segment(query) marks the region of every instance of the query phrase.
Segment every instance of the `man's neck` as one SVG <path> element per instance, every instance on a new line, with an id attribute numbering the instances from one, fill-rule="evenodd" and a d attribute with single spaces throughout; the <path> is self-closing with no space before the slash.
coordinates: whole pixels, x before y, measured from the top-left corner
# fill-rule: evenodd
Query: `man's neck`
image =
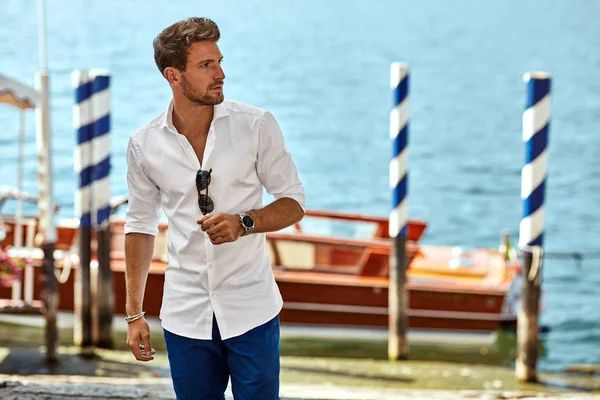
<path id="1" fill-rule="evenodd" d="M 206 136 L 213 118 L 214 110 L 214 106 L 211 105 L 205 106 L 198 105 L 186 99 L 174 99 L 173 113 L 172 117 L 173 123 L 178 132 L 187 137 L 194 138 L 204 136 Z"/>

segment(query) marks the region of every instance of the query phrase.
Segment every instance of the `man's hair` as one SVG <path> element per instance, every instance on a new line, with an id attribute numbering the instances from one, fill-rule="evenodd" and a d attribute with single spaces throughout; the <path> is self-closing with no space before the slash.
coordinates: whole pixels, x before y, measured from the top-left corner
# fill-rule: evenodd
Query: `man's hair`
<path id="1" fill-rule="evenodd" d="M 159 70 L 164 74 L 164 70 L 168 67 L 173 67 L 181 71 L 185 71 L 190 45 L 197 42 L 204 41 L 210 41 L 217 42 L 220 38 L 220 32 L 216 23 L 208 18 L 193 17 L 178 22 L 164 29 L 153 41 L 154 55 L 155 61 Z"/>

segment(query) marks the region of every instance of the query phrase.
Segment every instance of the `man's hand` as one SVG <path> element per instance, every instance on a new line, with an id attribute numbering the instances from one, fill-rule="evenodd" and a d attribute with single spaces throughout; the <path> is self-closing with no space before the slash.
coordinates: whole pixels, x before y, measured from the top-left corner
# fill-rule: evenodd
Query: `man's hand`
<path id="1" fill-rule="evenodd" d="M 197 222 L 208 235 L 212 244 L 217 245 L 235 241 L 245 232 L 241 225 L 239 215 L 219 214 L 212 215 L 206 216 L 199 220 Z"/>
<path id="2" fill-rule="evenodd" d="M 146 362 L 154 359 L 155 350 L 150 346 L 150 330 L 147 322 L 143 317 L 128 324 L 128 336 L 126 342 L 137 360 Z"/>

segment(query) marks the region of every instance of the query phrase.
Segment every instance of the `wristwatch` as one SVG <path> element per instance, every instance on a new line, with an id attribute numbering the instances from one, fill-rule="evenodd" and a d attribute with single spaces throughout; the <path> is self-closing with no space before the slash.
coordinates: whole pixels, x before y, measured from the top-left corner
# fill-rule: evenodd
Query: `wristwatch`
<path id="1" fill-rule="evenodd" d="M 244 229 L 244 234 L 243 232 L 242 236 L 246 236 L 250 234 L 254 230 L 255 224 L 254 219 L 249 215 L 245 213 L 243 214 L 239 214 L 240 219 L 240 223 L 243 229 Z"/>

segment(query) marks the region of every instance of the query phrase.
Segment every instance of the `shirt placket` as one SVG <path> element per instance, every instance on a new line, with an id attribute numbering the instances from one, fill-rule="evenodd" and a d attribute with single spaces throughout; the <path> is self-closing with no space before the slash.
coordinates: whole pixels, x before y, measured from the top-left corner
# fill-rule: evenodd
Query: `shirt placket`
<path id="1" fill-rule="evenodd" d="M 207 234 L 203 231 L 204 239 L 205 255 L 204 263 L 206 266 L 206 270 L 199 273 L 204 274 L 203 280 L 207 283 L 209 300 L 212 306 L 207 312 L 205 326 L 209 336 L 212 331 L 212 327 L 215 293 L 212 288 L 215 286 L 214 269 L 214 251 Z M 179 141 L 186 155 L 192 164 L 192 166 L 196 171 L 200 169 L 205 169 L 200 163 L 192 146 L 185 136 L 178 136 Z M 215 139 L 214 126 L 214 120 L 210 126 L 205 147 L 203 154 L 203 165 L 207 165 L 207 162 L 214 148 Z"/>
<path id="2" fill-rule="evenodd" d="M 213 289 L 216 283 L 215 280 L 215 269 L 214 265 L 215 261 L 214 252 L 214 247 L 211 243 L 206 233 L 204 233 L 205 237 L 204 243 L 205 247 L 205 263 L 207 267 L 206 272 L 207 285 L 208 289 L 209 300 L 212 306 L 206 316 L 208 321 L 207 326 L 211 330 L 208 332 L 212 332 L 212 326 L 213 314 L 215 306 L 214 302 L 215 300 L 216 294 Z M 203 164 L 208 165 L 208 160 L 213 151 L 215 142 L 214 121 L 212 121 L 210 126 L 206 143 L 203 155 Z"/>

